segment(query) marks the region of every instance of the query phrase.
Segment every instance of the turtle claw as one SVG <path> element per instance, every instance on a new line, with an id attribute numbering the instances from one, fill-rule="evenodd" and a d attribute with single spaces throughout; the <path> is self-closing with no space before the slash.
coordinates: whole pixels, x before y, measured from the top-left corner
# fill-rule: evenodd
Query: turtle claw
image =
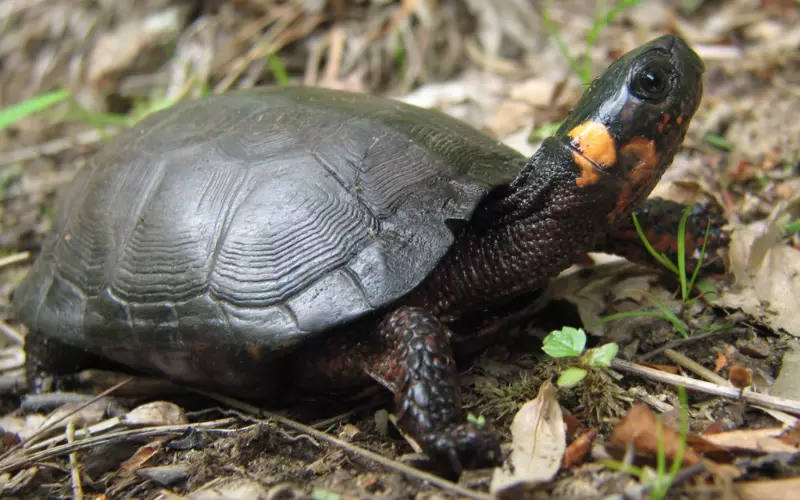
<path id="1" fill-rule="evenodd" d="M 492 467 L 500 465 L 502 458 L 500 443 L 497 435 L 488 428 L 469 422 L 450 427 L 439 431 L 426 443 L 422 443 L 423 447 L 430 456 L 458 473 L 465 469 L 475 469 Z"/>

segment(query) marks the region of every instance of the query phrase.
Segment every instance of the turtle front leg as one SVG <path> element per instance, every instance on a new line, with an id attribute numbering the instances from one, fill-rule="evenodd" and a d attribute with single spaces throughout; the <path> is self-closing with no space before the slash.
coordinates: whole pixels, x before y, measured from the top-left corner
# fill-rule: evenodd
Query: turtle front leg
<path id="1" fill-rule="evenodd" d="M 388 315 L 379 327 L 380 349 L 366 358 L 364 369 L 373 378 L 393 392 L 395 397 L 397 422 L 400 428 L 416 440 L 427 454 L 458 471 L 464 468 L 476 468 L 497 465 L 501 460 L 499 439 L 488 427 L 467 421 L 462 405 L 459 382 L 450 342 L 450 332 L 431 312 L 419 307 L 401 307 Z"/>

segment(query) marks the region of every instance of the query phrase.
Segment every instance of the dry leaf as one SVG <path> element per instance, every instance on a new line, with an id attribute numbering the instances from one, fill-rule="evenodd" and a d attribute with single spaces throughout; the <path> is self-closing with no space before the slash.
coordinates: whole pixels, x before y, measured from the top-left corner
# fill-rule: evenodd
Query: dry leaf
<path id="1" fill-rule="evenodd" d="M 188 423 L 187 419 L 182 408 L 175 404 L 164 401 L 156 401 L 139 406 L 124 416 L 123 421 L 126 425 L 140 426 L 178 425 Z"/>
<path id="2" fill-rule="evenodd" d="M 120 465 L 120 471 L 122 474 L 129 475 L 134 473 L 139 469 L 147 464 L 157 452 L 161 449 L 162 445 L 163 439 L 152 441 L 152 442 L 139 448 L 133 456 Z"/>
<path id="3" fill-rule="evenodd" d="M 569 445 L 567 448 L 562 461 L 562 468 L 570 468 L 583 462 L 586 455 L 590 450 L 593 442 L 600 430 L 593 428 L 585 432 Z"/>
<path id="4" fill-rule="evenodd" d="M 63 429 L 70 423 L 79 428 L 94 424 L 102 420 L 105 415 L 108 405 L 106 398 L 102 398 L 87 405 L 85 402 L 68 403 L 63 405 L 52 411 L 42 423 L 40 429 L 46 428 L 54 424 L 54 427 L 48 431 Z"/>
<path id="5" fill-rule="evenodd" d="M 715 364 L 714 371 L 715 372 L 717 373 L 728 364 L 728 360 L 726 356 L 721 352 L 718 352 Z"/>
<path id="6" fill-rule="evenodd" d="M 780 438 L 786 431 L 780 428 L 774 428 L 772 429 L 739 430 L 715 434 L 704 435 L 705 440 L 718 446 L 724 447 L 733 450 L 741 450 L 762 453 L 768 453 L 785 452 L 794 453 L 798 451 L 797 448 L 784 442 Z"/>
<path id="7" fill-rule="evenodd" d="M 788 498 L 787 492 L 800 490 L 800 478 L 788 478 L 784 479 L 756 481 L 738 483 L 734 485 L 738 500 L 784 500 Z"/>
<path id="8" fill-rule="evenodd" d="M 493 493 L 507 490 L 520 486 L 531 486 L 551 480 L 558 471 L 566 449 L 566 428 L 557 398 L 557 391 L 550 381 L 546 381 L 541 387 L 536 398 L 524 404 L 515 417 L 511 426 L 512 440 L 512 451 L 509 461 L 512 468 L 503 467 L 495 469 L 490 488 Z"/>
<path id="9" fill-rule="evenodd" d="M 732 232 L 729 254 L 731 272 L 735 278 L 735 286 L 723 292 L 717 301 L 717 305 L 741 309 L 775 330 L 781 329 L 792 335 L 800 336 L 800 317 L 797 313 L 800 308 L 800 252 L 782 242 L 782 229 L 788 221 L 786 203 L 781 203 L 768 220 L 756 222 L 736 229 Z"/>
<path id="10" fill-rule="evenodd" d="M 615 428 L 609 445 L 619 450 L 624 450 L 629 442 L 631 442 L 637 454 L 649 457 L 655 457 L 658 453 L 659 445 L 656 415 L 645 404 L 638 404 L 630 409 L 626 415 Z M 670 461 L 674 457 L 680 445 L 680 435 L 674 430 L 662 424 L 662 444 L 666 456 Z M 681 466 L 690 466 L 699 462 L 701 458 L 692 448 L 686 447 Z"/>

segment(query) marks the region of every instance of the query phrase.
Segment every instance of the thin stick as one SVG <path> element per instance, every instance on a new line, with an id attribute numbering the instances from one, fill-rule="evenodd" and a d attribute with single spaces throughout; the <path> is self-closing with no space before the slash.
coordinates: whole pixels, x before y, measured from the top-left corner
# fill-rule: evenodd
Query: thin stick
<path id="1" fill-rule="evenodd" d="M 9 456 L 21 447 L 28 445 L 36 441 L 45 435 L 49 431 L 66 419 L 84 409 L 95 402 L 117 390 L 131 381 L 134 377 L 129 377 L 99 394 L 95 397 L 47 425 L 47 426 L 40 428 L 37 432 L 26 439 L 21 441 L 1 455 L 0 456 L 0 465 Z"/>
<path id="2" fill-rule="evenodd" d="M 723 386 L 682 376 L 674 375 L 619 359 L 614 359 L 611 363 L 611 367 L 618 370 L 643 376 L 649 379 L 674 386 L 684 385 L 687 389 L 737 400 L 743 400 L 751 404 L 784 411 L 800 416 L 800 402 L 793 400 L 757 393 L 748 390 L 742 391 L 736 388 Z"/>
<path id="3" fill-rule="evenodd" d="M 667 349 L 663 352 L 665 356 L 674 362 L 701 377 L 709 382 L 724 386 L 731 386 L 732 384 L 726 379 L 708 369 L 691 359 L 671 349 Z"/>
<path id="4" fill-rule="evenodd" d="M 188 429 L 193 428 L 201 429 L 207 432 L 220 432 L 216 429 L 208 428 L 218 425 L 225 425 L 234 423 L 238 420 L 231 417 L 214 421 L 197 423 L 149 427 L 140 429 L 126 430 L 79 440 L 71 444 L 64 444 L 29 454 L 23 458 L 4 464 L 0 464 L 0 473 L 8 472 L 65 454 L 93 448 L 100 444 L 111 442 L 117 439 L 121 440 L 126 439 L 160 436 L 167 434 L 174 434 L 179 435 Z"/>
<path id="5" fill-rule="evenodd" d="M 80 473 L 80 464 L 79 464 L 77 452 L 73 452 L 69 454 L 69 459 L 71 475 L 72 485 L 73 499 L 78 500 L 83 500 L 83 492 Z M 66 430 L 66 436 L 67 442 L 71 444 L 75 442 L 75 429 L 74 422 L 70 421 L 67 425 Z"/>
<path id="6" fill-rule="evenodd" d="M 705 334 L 696 335 L 671 342 L 659 348 L 637 357 L 640 360 L 645 361 L 663 353 L 666 349 L 676 349 L 692 343 L 710 338 L 732 334 L 738 334 L 747 333 L 747 328 L 730 328 L 732 329 L 714 332 L 710 332 Z"/>
<path id="7" fill-rule="evenodd" d="M 321 441 L 325 441 L 352 453 L 373 461 L 402 474 L 415 479 L 428 482 L 441 488 L 475 500 L 488 500 L 494 497 L 467 488 L 427 472 L 419 470 L 402 463 L 357 446 L 283 416 L 262 410 L 256 407 L 235 399 L 220 394 L 198 390 L 194 391 L 217 400 L 227 405 L 255 415 L 259 415 L 264 418 L 309 435 Z M 269 423 L 267 420 L 260 423 Z"/>
<path id="8" fill-rule="evenodd" d="M 15 344 L 20 345 L 24 345 L 24 337 L 14 328 L 9 325 L 4 321 L 0 319 L 0 332 L 9 340 Z"/>
<path id="9" fill-rule="evenodd" d="M 1 258 L 0 259 L 0 269 L 9 266 L 19 263 L 27 261 L 30 257 L 30 252 L 26 251 L 17 253 Z"/>

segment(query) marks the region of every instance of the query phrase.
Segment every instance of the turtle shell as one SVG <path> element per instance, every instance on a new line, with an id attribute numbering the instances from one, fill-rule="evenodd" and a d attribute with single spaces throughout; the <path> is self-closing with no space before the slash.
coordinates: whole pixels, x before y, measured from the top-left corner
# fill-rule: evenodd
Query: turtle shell
<path id="1" fill-rule="evenodd" d="M 53 233 L 31 271 L 15 293 L 14 305 L 20 319 L 32 329 L 78 347 L 98 351 L 139 368 L 170 372 L 154 357 L 136 358 L 141 349 L 167 352 L 162 364 L 171 364 L 204 346 L 258 346 L 259 356 L 275 354 L 337 326 L 388 305 L 412 291 L 430 272 L 455 240 L 454 229 L 469 219 L 481 199 L 492 189 L 510 183 L 527 160 L 517 152 L 447 115 L 375 96 L 309 88 L 284 88 L 238 92 L 186 102 L 147 117 L 95 155 L 79 173 L 59 204 Z"/>

